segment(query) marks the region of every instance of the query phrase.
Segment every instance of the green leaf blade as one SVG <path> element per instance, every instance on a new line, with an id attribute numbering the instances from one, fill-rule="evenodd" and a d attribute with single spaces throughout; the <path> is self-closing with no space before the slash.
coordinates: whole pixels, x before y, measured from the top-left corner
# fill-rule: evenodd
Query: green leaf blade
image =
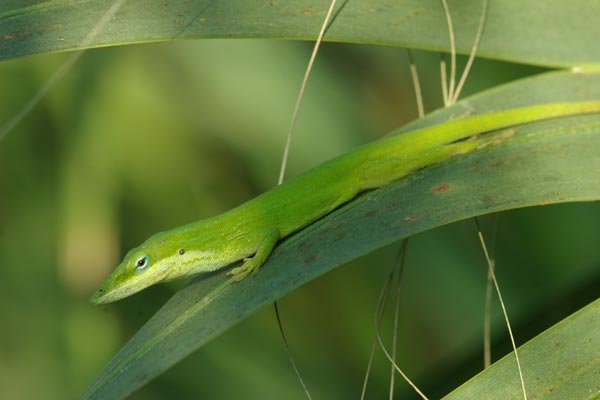
<path id="1" fill-rule="evenodd" d="M 0 60 L 34 54 L 135 43 L 204 38 L 258 38 L 315 40 L 327 9 L 322 1 L 312 0 L 267 1 L 263 0 L 231 0 L 225 1 L 199 0 L 168 2 L 162 0 L 126 1 L 114 16 L 99 30 L 98 25 L 115 0 L 94 1 L 72 0 L 38 1 L 24 7 L 21 2 L 8 1 L 0 5 Z M 600 48 L 595 44 L 600 32 L 595 16 L 600 15 L 600 3 L 583 0 L 566 1 L 524 2 L 517 0 L 505 0 L 501 2 L 491 2 L 485 30 L 478 53 L 481 57 L 538 65 L 561 67 L 600 65 Z M 375 3 L 368 1 L 340 1 L 334 19 L 325 36 L 325 41 L 385 45 L 448 52 L 450 47 L 445 17 L 439 0 L 412 0 L 408 1 L 382 0 Z M 451 3 L 451 12 L 454 22 L 457 51 L 461 54 L 469 54 L 477 30 L 481 8 L 481 0 Z"/>
<path id="2" fill-rule="evenodd" d="M 600 363 L 600 298 L 565 319 L 519 348 L 519 355 L 523 370 L 527 392 L 530 398 L 549 400 L 576 399 L 588 399 L 600 395 L 600 382 L 595 371 Z M 448 400 L 483 399 L 522 399 L 522 394 L 514 354 L 512 353 L 498 361 L 444 398 Z"/>

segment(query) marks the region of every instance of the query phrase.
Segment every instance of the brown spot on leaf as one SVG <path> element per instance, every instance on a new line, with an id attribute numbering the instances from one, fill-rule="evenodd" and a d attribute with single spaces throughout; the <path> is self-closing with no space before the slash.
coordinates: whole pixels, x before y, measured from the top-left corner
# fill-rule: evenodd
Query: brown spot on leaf
<path id="1" fill-rule="evenodd" d="M 430 189 L 431 192 L 445 192 L 449 190 L 451 185 L 443 183 L 445 184 L 440 184 L 435 186 Z"/>
<path id="2" fill-rule="evenodd" d="M 15 39 L 31 36 L 33 34 L 29 32 L 26 33 L 20 33 L 10 34 L 2 36 L 0 36 L 0 41 Z"/>
<path id="3" fill-rule="evenodd" d="M 404 218 L 403 217 L 403 222 L 407 223 L 415 221 L 420 217 L 416 216 L 408 216 Z"/>
<path id="4" fill-rule="evenodd" d="M 305 265 L 310 263 L 317 259 L 319 254 L 320 253 L 317 253 L 305 259 L 303 262 Z"/>
<path id="5" fill-rule="evenodd" d="M 378 212 L 378 210 L 374 210 L 370 211 L 364 214 L 364 217 L 369 218 L 377 214 Z"/>
<path id="6" fill-rule="evenodd" d="M 304 242 L 298 246 L 298 247 L 300 251 L 305 252 L 313 246 L 310 243 Z"/>
<path id="7" fill-rule="evenodd" d="M 395 208 L 399 205 L 400 205 L 401 202 L 399 201 L 397 201 L 392 203 L 387 206 L 386 205 L 386 209 L 391 209 Z"/>
<path id="8" fill-rule="evenodd" d="M 325 228 L 324 228 L 318 232 L 318 235 L 322 235 L 327 234 L 331 231 L 335 230 L 335 229 L 339 228 L 339 223 L 337 224 L 333 224 Z"/>
<path id="9" fill-rule="evenodd" d="M 341 234 L 337 235 L 334 240 L 337 241 L 341 240 L 349 236 L 352 236 L 353 232 L 351 230 L 347 230 L 349 231 L 341 232 Z"/>
<path id="10" fill-rule="evenodd" d="M 481 199 L 482 202 L 485 203 L 492 203 L 498 201 L 500 197 L 500 196 L 495 195 L 497 196 L 486 196 Z"/>

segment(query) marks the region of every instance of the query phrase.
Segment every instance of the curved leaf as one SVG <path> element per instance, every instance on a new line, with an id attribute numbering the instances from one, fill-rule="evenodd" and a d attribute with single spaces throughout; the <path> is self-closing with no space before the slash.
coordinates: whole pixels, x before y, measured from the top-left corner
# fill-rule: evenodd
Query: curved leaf
<path id="1" fill-rule="evenodd" d="M 122 0 L 31 0 L 26 7 L 22 1 L 3 1 L 0 7 L 0 59 L 40 53 L 133 43 L 202 38 L 243 38 L 314 39 L 322 23 L 327 4 L 319 0 L 292 0 L 278 1 L 256 0 L 209 0 L 167 1 L 163 0 L 127 1 L 104 23 L 100 22 L 111 7 Z M 600 3 L 583 0 L 548 0 L 543 2 L 512 0 L 491 2 L 485 31 L 478 54 L 483 57 L 548 66 L 600 65 L 600 48 L 596 45 L 600 32 L 597 17 L 600 13 Z M 439 51 L 450 51 L 446 21 L 439 0 L 411 0 L 349 1 L 338 1 L 337 13 L 325 37 L 326 41 L 388 45 Z M 481 0 L 451 2 L 458 53 L 465 54 L 470 51 L 480 18 Z"/>
<path id="2" fill-rule="evenodd" d="M 600 363 L 600 298 L 557 324 L 519 348 L 519 358 L 523 366 L 524 379 L 528 395 L 532 398 L 548 400 L 579 399 L 597 399 L 600 394 L 600 381 L 597 376 L 597 367 Z M 458 399 L 522 399 L 521 385 L 518 378 L 515 355 L 511 353 L 461 386 L 443 399 L 449 400 Z"/>
<path id="3" fill-rule="evenodd" d="M 129 394 L 217 335 L 265 305 L 324 273 L 352 259 L 397 240 L 434 227 L 482 214 L 532 205 L 574 201 L 600 200 L 600 158 L 597 151 L 600 146 L 600 115 L 589 115 L 541 122 L 517 128 L 515 137 L 500 146 L 469 154 L 423 170 L 384 188 L 366 193 L 281 243 L 258 274 L 231 286 L 222 273 L 198 281 L 181 290 L 149 321 L 113 359 L 83 394 L 82 398 L 120 398 Z M 487 111 L 491 108 L 507 108 L 533 102 L 600 98 L 600 74 L 574 74 L 565 72 L 549 74 L 517 82 L 468 99 L 451 108 L 434 113 L 412 126 L 435 123 L 454 115 Z"/>

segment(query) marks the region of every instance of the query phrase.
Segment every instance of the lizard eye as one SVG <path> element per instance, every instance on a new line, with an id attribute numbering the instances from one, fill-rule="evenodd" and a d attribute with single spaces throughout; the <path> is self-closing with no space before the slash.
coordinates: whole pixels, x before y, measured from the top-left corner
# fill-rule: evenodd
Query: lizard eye
<path id="1" fill-rule="evenodd" d="M 140 258 L 137 261 L 135 265 L 135 269 L 138 270 L 142 270 L 147 267 L 148 263 L 148 256 L 145 255 Z"/>

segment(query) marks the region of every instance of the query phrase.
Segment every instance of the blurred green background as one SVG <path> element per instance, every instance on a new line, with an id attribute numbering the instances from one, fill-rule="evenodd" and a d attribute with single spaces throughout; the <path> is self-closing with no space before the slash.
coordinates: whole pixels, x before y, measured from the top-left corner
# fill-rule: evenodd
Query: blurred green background
<path id="1" fill-rule="evenodd" d="M 291 114 L 311 48 L 308 43 L 248 40 L 203 40 L 89 50 L 29 115 L 0 144 L 0 399 L 63 399 L 76 397 L 114 354 L 184 282 L 158 286 L 115 304 L 99 307 L 89 305 L 88 298 L 128 250 L 155 232 L 220 213 L 274 186 Z M 409 243 L 400 323 L 399 362 L 423 390 L 434 398 L 444 394 L 480 369 L 486 267 L 472 220 L 415 236 Z M 600 280 L 600 204 L 590 203 L 539 207 L 502 214 L 497 241 L 497 272 L 519 344 L 596 298 Z M 392 48 L 327 44 L 322 47 L 303 103 L 289 163 L 288 177 L 380 136 L 417 117 L 405 50 Z M 292 351 L 315 399 L 358 399 L 374 332 L 374 313 L 379 292 L 397 251 L 397 244 L 343 266 L 282 299 L 280 307 Z M 299 399 L 305 398 L 288 361 L 270 306 L 202 348 L 132 397 L 136 398 Z M 48 79 L 68 55 L 54 54 L 0 62 L 0 124 L 8 120 Z M 467 94 L 541 71 L 535 68 L 477 59 L 466 89 Z M 438 54 L 415 53 L 428 111 L 441 106 Z M 390 373 L 382 355 L 378 354 L 368 389 L 369 399 L 387 396 Z M 493 337 L 495 359 L 508 352 L 508 341 L 495 303 Z M 402 381 L 396 393 L 403 398 L 414 396 Z M 389 341 L 390 322 L 383 326 Z M 490 217 L 482 219 L 489 233 Z"/>

